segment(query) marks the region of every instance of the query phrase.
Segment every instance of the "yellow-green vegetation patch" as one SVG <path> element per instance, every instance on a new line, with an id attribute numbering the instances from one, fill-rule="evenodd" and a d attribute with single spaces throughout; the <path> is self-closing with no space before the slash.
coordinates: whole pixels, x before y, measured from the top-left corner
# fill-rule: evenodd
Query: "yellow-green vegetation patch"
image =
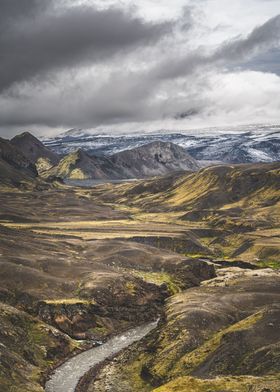
<path id="1" fill-rule="evenodd" d="M 69 177 L 71 179 L 80 180 L 84 180 L 89 178 L 89 176 L 80 169 L 78 168 L 76 168 L 72 170 Z"/>
<path id="2" fill-rule="evenodd" d="M 160 341 L 158 345 L 158 348 L 160 352 L 160 356 L 156 358 L 155 364 L 152 368 L 152 373 L 157 377 L 155 378 L 164 379 L 169 376 L 175 363 L 176 363 L 180 357 L 180 353 L 182 342 L 189 340 L 189 333 L 187 329 L 183 329 L 179 331 L 174 339 L 173 332 L 175 330 L 171 329 L 172 330 L 164 332 L 161 336 Z M 169 324 L 171 328 L 173 326 Z"/>
<path id="3" fill-rule="evenodd" d="M 0 365 L 0 388 L 1 392 L 42 392 L 43 389 L 40 385 L 42 378 L 42 374 L 53 365 L 53 362 L 58 360 L 67 355 L 80 344 L 52 327 L 10 306 L 0 303 L 1 319 L 0 317 L 1 337 L 0 354 L 1 358 Z"/>
<path id="4" fill-rule="evenodd" d="M 133 386 L 135 391 L 148 392 L 149 392 L 153 389 L 149 383 L 145 382 L 141 376 L 141 372 L 144 364 L 145 364 L 146 360 L 146 356 L 144 354 L 140 354 L 134 361 L 125 364 L 123 373 L 125 378 L 129 380 Z"/>
<path id="5" fill-rule="evenodd" d="M 126 291 L 131 295 L 135 295 L 137 292 L 137 288 L 136 284 L 135 284 L 132 282 L 127 282 L 125 285 Z"/>
<path id="6" fill-rule="evenodd" d="M 53 299 L 45 300 L 43 301 L 47 304 L 54 305 L 66 305 L 81 304 L 88 305 L 95 304 L 97 303 L 93 300 L 89 300 L 77 298 L 66 298 L 62 299 Z"/>
<path id="7" fill-rule="evenodd" d="M 49 159 L 47 158 L 40 157 L 37 161 L 36 164 L 36 168 L 39 174 L 43 174 L 41 173 L 43 172 L 50 169 L 53 165 Z"/>
<path id="8" fill-rule="evenodd" d="M 224 242 L 221 243 L 223 244 L 218 244 L 214 245 L 221 248 L 220 249 L 224 255 L 230 257 L 234 251 L 235 251 L 244 244 L 247 239 L 245 235 L 244 237 L 244 234 L 232 234 L 228 236 L 227 236 Z"/>
<path id="9" fill-rule="evenodd" d="M 57 347 L 57 342 L 55 337 L 56 333 L 54 328 L 42 323 L 31 323 L 29 330 L 29 343 L 35 356 L 36 360 L 41 370 L 48 367 L 54 363 L 50 360 L 46 360 L 46 356 L 47 350 Z M 67 339 L 68 348 L 69 352 L 73 351 L 75 349 L 80 347 L 80 342 L 70 338 L 66 334 L 64 339 Z"/>
<path id="10" fill-rule="evenodd" d="M 160 387 L 152 390 L 155 392 L 219 392 L 249 392 L 250 387 L 258 385 L 261 379 L 254 377 L 247 376 L 235 377 L 220 377 L 213 379 L 207 379 L 203 380 L 185 376 L 186 377 L 179 377 L 172 381 Z"/>
<path id="11" fill-rule="evenodd" d="M 280 270 L 280 257 L 279 260 L 275 260 L 265 261 L 258 262 L 258 266 L 263 267 L 267 267 L 278 270 L 279 268 Z"/>
<path id="12" fill-rule="evenodd" d="M 193 351 L 187 354 L 180 359 L 175 366 L 172 371 L 172 375 L 177 376 L 182 374 L 187 375 L 189 374 L 196 368 L 205 361 L 208 356 L 216 350 L 219 346 L 223 337 L 227 334 L 236 331 L 244 330 L 249 328 L 252 326 L 263 317 L 263 311 L 260 311 L 233 325 L 215 334 L 208 340 L 203 344 Z"/>
<path id="13" fill-rule="evenodd" d="M 136 270 L 132 272 L 134 276 L 138 277 L 145 281 L 149 283 L 152 283 L 156 285 L 166 284 L 169 290 L 170 294 L 174 295 L 175 294 L 181 291 L 179 283 L 169 274 L 165 272 L 152 272 L 136 271 Z"/>
<path id="14" fill-rule="evenodd" d="M 93 327 L 95 328 L 90 328 L 87 332 L 101 337 L 104 336 L 108 335 L 109 331 L 105 326 L 97 325 L 99 326 Z"/>
<path id="15" fill-rule="evenodd" d="M 191 258 L 198 259 L 203 258 L 207 256 L 207 254 L 199 253 L 184 253 L 185 256 L 189 258 Z"/>
<path id="16" fill-rule="evenodd" d="M 137 220 L 144 222 L 163 223 L 169 223 L 167 224 L 174 223 L 178 223 L 181 225 L 185 225 L 185 222 L 178 219 L 185 213 L 179 212 L 170 212 L 172 213 L 166 212 L 160 213 L 156 213 L 138 212 L 141 210 L 139 210 L 134 213 L 132 217 Z M 192 222 L 190 222 L 190 226 L 195 226 L 197 225 L 192 225 Z"/>
<path id="17" fill-rule="evenodd" d="M 27 382 L 23 385 L 20 381 L 21 380 L 15 380 L 15 384 L 11 385 L 9 381 L 3 378 L 2 380 L 1 375 L 0 373 L 0 380 L 1 392 L 44 392 L 44 388 L 38 384 L 29 382 Z"/>

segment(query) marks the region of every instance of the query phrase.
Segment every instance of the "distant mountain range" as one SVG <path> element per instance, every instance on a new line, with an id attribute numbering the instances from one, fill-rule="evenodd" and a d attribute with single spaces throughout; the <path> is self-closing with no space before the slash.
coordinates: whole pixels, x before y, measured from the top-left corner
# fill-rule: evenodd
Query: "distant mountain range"
<path id="1" fill-rule="evenodd" d="M 2 139 L 0 146 L 0 163 L 3 167 L 1 172 L 6 173 L 11 181 L 14 177 L 20 179 L 24 176 L 34 177 L 38 174 L 45 179 L 50 178 L 75 179 L 91 179 L 112 180 L 140 178 L 163 175 L 184 170 L 193 171 L 200 169 L 198 162 L 194 159 L 181 147 L 169 142 L 155 141 L 131 150 L 124 151 L 108 156 L 94 156 L 81 149 L 61 157 L 47 147 L 30 133 L 26 132 L 17 136 L 10 141 Z"/>
<path id="2" fill-rule="evenodd" d="M 246 133 L 244 129 L 234 129 L 229 134 L 216 129 L 210 134 L 205 131 L 200 131 L 196 134 L 166 133 L 115 136 L 102 134 L 95 135 L 78 130 L 70 130 L 56 138 L 41 141 L 28 132 L 24 132 L 10 140 L 0 139 L 0 155 L 1 179 L 9 179 L 9 183 L 35 177 L 39 174 L 43 178 L 56 178 L 80 180 L 90 179 L 103 180 L 112 180 L 144 178 L 163 175 L 180 171 L 198 171 L 201 167 L 215 164 L 273 162 L 280 160 L 280 127 L 276 126 L 250 127 Z"/>
<path id="3" fill-rule="evenodd" d="M 46 173 L 51 176 L 72 179 L 123 179 L 142 178 L 167 174 L 172 172 L 185 170 L 194 171 L 200 168 L 199 164 L 181 147 L 169 142 L 154 141 L 146 145 L 129 150 L 124 151 L 108 156 L 92 156 L 80 149 L 63 157 L 59 163 Z"/>
<path id="4" fill-rule="evenodd" d="M 98 134 L 84 131 L 80 129 L 72 129 L 54 138 L 43 139 L 44 144 L 53 151 L 59 154 L 67 154 L 81 148 L 86 151 L 89 155 L 100 156 L 108 156 L 126 150 L 131 149 L 156 141 L 171 142 L 180 146 L 195 159 L 201 161 L 218 161 L 226 163 L 241 163 L 272 162 L 280 160 L 280 125 L 251 125 L 244 127 L 239 127 L 224 129 L 216 128 L 175 133 L 168 131 L 163 131 L 152 133 L 113 135 L 102 133 Z"/>

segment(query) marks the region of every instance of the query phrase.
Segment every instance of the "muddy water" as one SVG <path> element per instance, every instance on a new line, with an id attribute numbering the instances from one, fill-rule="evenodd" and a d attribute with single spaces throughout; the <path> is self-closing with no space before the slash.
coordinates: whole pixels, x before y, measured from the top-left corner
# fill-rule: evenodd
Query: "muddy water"
<path id="1" fill-rule="evenodd" d="M 130 330 L 109 340 L 103 345 L 90 349 L 72 358 L 56 369 L 47 382 L 45 388 L 45 392 L 74 392 L 80 378 L 91 368 L 135 342 L 141 339 L 157 326 L 157 322 L 153 322 Z"/>

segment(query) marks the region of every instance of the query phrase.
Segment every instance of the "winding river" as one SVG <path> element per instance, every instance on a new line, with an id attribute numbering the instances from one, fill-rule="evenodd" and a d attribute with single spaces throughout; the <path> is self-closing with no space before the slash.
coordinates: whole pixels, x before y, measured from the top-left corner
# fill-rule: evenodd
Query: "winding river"
<path id="1" fill-rule="evenodd" d="M 57 368 L 55 370 L 50 377 L 45 386 L 45 392 L 74 392 L 77 385 L 82 376 L 93 367 L 97 365 L 109 357 L 116 354 L 133 343 L 140 340 L 157 326 L 157 322 L 147 324 L 137 327 L 117 336 L 112 338 L 102 345 L 97 347 L 92 348 L 73 357 Z"/>

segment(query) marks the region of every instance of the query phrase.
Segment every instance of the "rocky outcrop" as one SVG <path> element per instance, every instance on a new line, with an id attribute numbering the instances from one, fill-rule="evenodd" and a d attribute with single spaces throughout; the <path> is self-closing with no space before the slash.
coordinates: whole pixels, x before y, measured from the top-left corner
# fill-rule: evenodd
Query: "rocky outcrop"
<path id="1" fill-rule="evenodd" d="M 142 178 L 154 176 L 164 175 L 172 172 L 185 170 L 194 171 L 199 169 L 199 165 L 196 160 L 191 157 L 183 148 L 170 142 L 156 141 L 131 150 L 127 150 L 116 154 L 110 157 L 114 166 L 121 174 L 121 178 Z"/>
<path id="2" fill-rule="evenodd" d="M 138 325 L 155 319 L 160 316 L 165 299 L 175 291 L 184 288 L 198 286 L 202 280 L 213 278 L 215 274 L 213 266 L 207 264 L 198 260 L 185 260 L 175 266 L 166 266 L 165 273 L 143 273 L 135 271 L 133 275 L 127 274 L 91 290 L 87 288 L 87 282 L 80 285 L 80 298 L 49 300 L 39 301 L 34 311 L 37 316 L 45 322 L 52 325 L 76 339 L 86 338 L 99 339 L 108 336 L 114 332 L 126 329 L 130 326 Z"/>
<path id="3" fill-rule="evenodd" d="M 22 182 L 26 181 L 30 181 L 37 176 L 37 171 L 35 165 L 17 148 L 13 145 L 7 140 L 0 138 L 0 182 L 12 185 L 18 185 Z"/>
<path id="4" fill-rule="evenodd" d="M 8 392 L 12 391 L 19 392 L 43 392 L 42 385 L 44 380 L 45 372 L 49 370 L 53 364 L 65 357 L 78 348 L 77 344 L 66 335 L 54 328 L 32 317 L 24 312 L 0 302 L 0 309 L 1 313 L 0 322 L 0 380 L 1 392 Z"/>
<path id="5" fill-rule="evenodd" d="M 39 140 L 30 133 L 29 132 L 25 132 L 19 135 L 18 135 L 11 139 L 11 144 L 18 148 L 27 159 L 34 164 L 38 165 L 38 169 L 43 169 L 41 170 L 47 169 L 55 165 L 59 162 L 59 156 L 55 153 L 49 149 Z"/>
<path id="6" fill-rule="evenodd" d="M 25 156 L 20 150 L 7 140 L 0 138 L 0 158 L 15 169 L 21 170 L 22 171 L 32 176 L 36 176 L 36 170 L 34 166 L 31 161 L 27 158 Z"/>
<path id="7" fill-rule="evenodd" d="M 45 322 L 52 325 L 76 339 L 94 339 L 99 340 L 107 337 L 116 331 L 120 332 L 132 326 L 141 324 L 157 318 L 160 314 L 165 299 L 168 295 L 168 291 L 166 285 L 157 285 L 143 281 L 144 280 L 127 276 L 115 281 L 109 282 L 108 287 L 104 286 L 92 291 L 88 299 L 79 298 L 66 300 L 44 301 L 39 301 L 36 308 L 37 316 Z M 83 296 L 83 289 L 81 293 Z"/>

